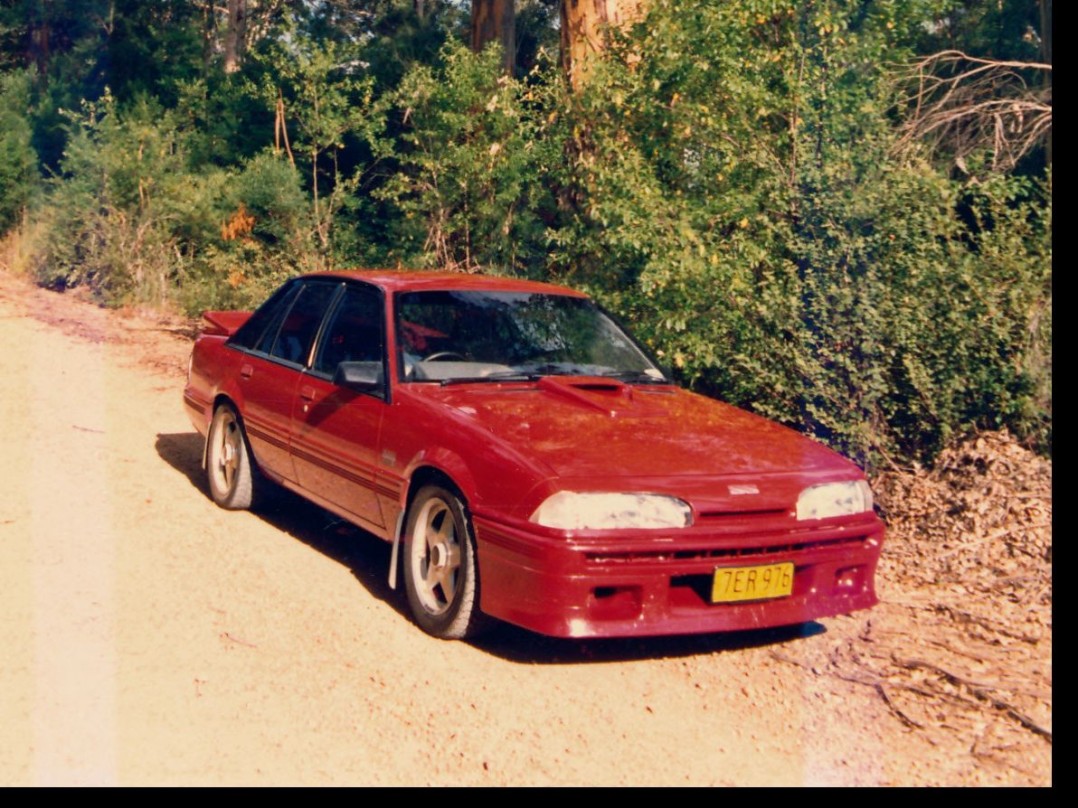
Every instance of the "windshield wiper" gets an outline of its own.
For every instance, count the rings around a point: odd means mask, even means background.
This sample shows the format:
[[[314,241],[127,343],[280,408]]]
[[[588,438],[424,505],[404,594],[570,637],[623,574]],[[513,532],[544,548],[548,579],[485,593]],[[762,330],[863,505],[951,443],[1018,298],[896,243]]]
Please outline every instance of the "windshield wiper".
[[[481,376],[469,377],[454,377],[441,380],[443,386],[460,383],[514,381],[536,381],[544,376],[567,376],[592,375],[582,370],[578,366],[568,365],[564,363],[548,363],[540,365],[526,365],[519,369],[495,372]]]
[[[598,376],[614,378],[632,383],[670,384],[669,380],[648,375],[642,372],[632,371],[615,371],[596,373],[591,369],[568,363],[548,363],[537,365],[525,365],[519,369],[495,372],[481,376],[453,377],[440,380],[442,386],[453,384],[508,381],[536,381],[545,376]]]
[[[509,381],[536,381],[542,374],[530,371],[511,371],[500,371],[481,376],[467,377],[452,377],[440,380],[440,384],[444,386],[461,383],[475,383]]]

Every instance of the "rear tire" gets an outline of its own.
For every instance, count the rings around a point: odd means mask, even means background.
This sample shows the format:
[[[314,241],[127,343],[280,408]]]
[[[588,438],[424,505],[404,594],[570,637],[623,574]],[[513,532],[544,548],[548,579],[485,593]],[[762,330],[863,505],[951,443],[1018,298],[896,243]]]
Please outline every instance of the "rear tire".
[[[223,404],[216,409],[207,435],[206,468],[209,491],[216,504],[227,509],[248,509],[254,503],[257,491],[258,470],[254,467],[248,442],[240,420],[231,406]]]
[[[405,585],[409,606],[416,623],[429,634],[444,639],[462,639],[477,636],[489,621],[479,610],[479,582],[473,530],[463,502],[455,493],[439,485],[429,485],[420,489],[409,507],[404,537],[405,562],[404,569]]]

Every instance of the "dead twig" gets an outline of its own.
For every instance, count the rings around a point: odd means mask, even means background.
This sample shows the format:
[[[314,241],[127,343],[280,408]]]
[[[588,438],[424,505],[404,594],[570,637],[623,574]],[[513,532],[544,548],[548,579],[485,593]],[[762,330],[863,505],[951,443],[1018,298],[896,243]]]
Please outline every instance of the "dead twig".
[[[809,671],[815,673],[811,666],[804,662],[777,651],[773,650],[770,653],[771,657],[775,660],[788,663]]]
[[[924,725],[912,718],[899,708],[888,694],[883,680],[875,676],[857,676],[832,673],[833,677],[849,682],[869,687],[875,690],[889,710],[895,714],[905,725],[918,729],[925,729]],[[898,687],[932,698],[938,695],[901,683]]]
[[[1052,731],[1038,724],[1032,719],[1004,700],[987,692],[991,690],[1001,690],[1005,688],[974,682],[951,672],[937,665],[921,660],[913,659],[905,660],[895,659],[895,663],[903,667],[912,668],[919,668],[931,671],[945,678],[953,684],[964,686],[970,690],[974,695],[1007,714],[1027,729],[1043,737],[1050,743],[1052,742]]]
[[[226,639],[237,644],[256,649],[257,645],[239,638],[226,631],[227,632],[222,632],[221,636]]]
[[[907,112],[896,151],[909,151],[916,142],[926,143],[934,150],[945,150],[952,153],[959,168],[965,171],[964,157],[983,148],[991,154],[991,169],[1006,172],[1049,135],[1052,125],[1051,64],[983,59],[952,49],[924,57],[902,68],[897,75],[898,82],[911,87],[902,104]]]
[[[882,682],[877,682],[875,688],[877,692],[888,707],[900,720],[908,726],[919,729],[924,729],[925,726],[911,718],[895,704],[888,694]]]
[[[1020,634],[1010,631],[1001,624],[995,624],[987,619],[976,616],[971,613],[940,602],[928,603],[928,610],[945,613],[957,622],[975,625],[988,631],[1033,645],[1039,644],[1040,638],[1025,634]]]

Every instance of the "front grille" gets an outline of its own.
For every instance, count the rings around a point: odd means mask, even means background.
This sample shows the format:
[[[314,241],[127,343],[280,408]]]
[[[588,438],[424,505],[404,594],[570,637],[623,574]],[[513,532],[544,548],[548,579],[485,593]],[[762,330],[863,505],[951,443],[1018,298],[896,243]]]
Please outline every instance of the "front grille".
[[[760,510],[748,510],[726,511],[715,510],[701,511],[699,515],[699,520],[728,520],[732,519],[743,520],[759,520],[781,518],[789,516],[790,512],[786,509],[762,509]]]
[[[662,549],[644,551],[585,553],[585,562],[597,564],[618,564],[649,563],[673,560],[682,561],[698,561],[749,558],[765,561],[770,557],[789,559],[791,555],[817,550],[861,546],[867,537],[862,535],[854,536],[845,536],[829,539],[771,545],[765,547],[755,546],[687,549],[680,550]]]

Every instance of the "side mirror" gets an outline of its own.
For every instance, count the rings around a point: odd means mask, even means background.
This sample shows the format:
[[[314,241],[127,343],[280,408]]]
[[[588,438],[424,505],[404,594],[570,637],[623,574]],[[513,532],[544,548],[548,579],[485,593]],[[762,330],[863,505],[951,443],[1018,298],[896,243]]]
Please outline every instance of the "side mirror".
[[[370,393],[380,397],[384,397],[385,387],[383,364],[381,361],[349,361],[339,363],[333,378],[333,383],[338,386],[343,387],[359,392]]]

